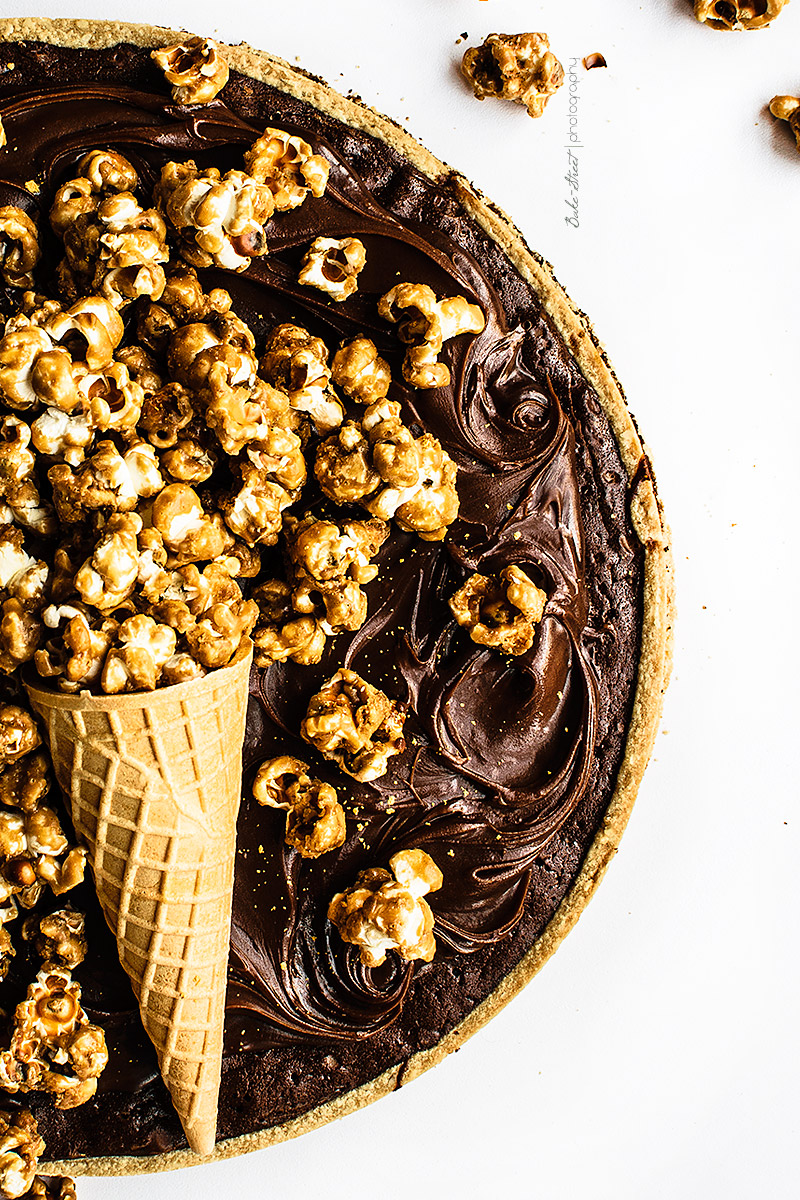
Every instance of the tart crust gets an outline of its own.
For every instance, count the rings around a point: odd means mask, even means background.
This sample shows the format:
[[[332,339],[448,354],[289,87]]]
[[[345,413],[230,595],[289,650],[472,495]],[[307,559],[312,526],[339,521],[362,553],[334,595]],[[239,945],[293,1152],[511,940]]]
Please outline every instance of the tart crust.
[[[435,1046],[418,1053],[365,1084],[279,1126],[219,1142],[211,1158],[201,1159],[188,1149],[148,1157],[118,1156],[42,1161],[47,1172],[75,1175],[108,1176],[151,1173],[229,1158],[292,1138],[359,1109],[412,1080],[453,1052],[507,1004],[541,968],[578,919],[601,880],[618,847],[653,747],[671,669],[673,636],[674,582],[669,532],[663,516],[650,459],[610,362],[587,317],[571,302],[544,259],[529,248],[511,220],[458,173],[439,160],[396,123],[357,100],[342,97],[321,80],[268,53],[243,45],[222,47],[230,67],[304,101],[329,116],[385,142],[431,180],[446,176],[454,181],[462,207],[500,247],[523,278],[534,288],[544,309],[563,338],[584,377],[596,392],[613,432],[628,479],[631,520],[643,549],[642,631],[637,681],[625,749],[612,798],[575,882],[541,936],[497,988]],[[181,35],[177,30],[152,25],[79,19],[11,18],[0,20],[0,42],[40,41],[63,47],[105,49],[123,40],[145,48],[163,46]]]

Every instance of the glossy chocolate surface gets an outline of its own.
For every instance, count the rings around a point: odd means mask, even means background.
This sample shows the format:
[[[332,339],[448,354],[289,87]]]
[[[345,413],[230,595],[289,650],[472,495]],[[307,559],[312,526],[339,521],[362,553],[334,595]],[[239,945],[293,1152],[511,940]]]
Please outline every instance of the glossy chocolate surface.
[[[242,153],[269,123],[302,135],[333,164],[327,193],[268,224],[269,255],[243,274],[203,272],[205,286],[224,285],[261,345],[275,322],[295,320],[334,347],[346,336],[367,331],[393,368],[392,398],[403,402],[405,422],[434,433],[457,464],[461,515],[444,543],[427,543],[396,528],[378,556],[379,576],[366,586],[369,614],[363,629],[331,639],[319,667],[280,665],[253,674],[245,751],[219,1134],[225,1138],[282,1122],[356,1086],[436,1042],[486,996],[531,946],[569,889],[610,799],[623,750],[636,670],[641,610],[641,555],[628,518],[626,477],[600,404],[542,311],[536,295],[459,205],[447,176],[432,183],[390,148],[265,85],[234,74],[220,101],[188,110],[172,104],[162,78],[145,52],[125,45],[108,52],[71,51],[30,43],[0,49],[0,108],[9,142],[0,156],[0,203],[22,205],[46,227],[51,195],[87,149],[113,147],[134,161],[146,193],[169,158],[193,158],[202,165],[242,168]],[[66,1114],[35,1104],[50,1157],[156,1152],[185,1144],[89,884],[78,901],[90,910],[90,956],[78,972],[88,1010],[107,1030],[112,1055],[96,1101]],[[430,899],[436,918],[437,956],[430,966],[408,965],[392,954],[384,967],[368,971],[325,920],[328,900],[366,866],[385,866],[395,850],[420,846],[444,871],[444,887]],[[308,698],[343,663],[409,706],[406,750],[374,784],[358,784],[321,759],[297,735]],[[418,393],[401,383],[402,346],[377,314],[375,300],[398,281],[427,282],[439,296],[461,294],[482,306],[486,331],[446,343],[452,386]],[[260,761],[277,753],[298,755],[338,789],[349,817],[344,848],[310,863],[283,843],[283,815],[249,801],[249,785]],[[515,660],[477,645],[455,623],[446,602],[471,571],[495,572],[512,563],[521,566],[549,595],[546,612],[531,650]],[[315,235],[360,237],[368,259],[355,296],[339,306],[295,282],[301,251]],[[311,484],[295,510],[326,511]],[[8,985],[7,1009],[25,980],[22,959]],[[281,568],[277,550],[265,556],[265,576]]]

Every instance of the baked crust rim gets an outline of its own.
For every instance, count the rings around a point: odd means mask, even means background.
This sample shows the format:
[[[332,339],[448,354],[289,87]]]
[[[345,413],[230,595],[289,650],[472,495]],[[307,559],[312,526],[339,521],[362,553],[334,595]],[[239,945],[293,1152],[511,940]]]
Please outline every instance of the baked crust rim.
[[[325,114],[383,141],[429,178],[450,177],[464,209],[500,247],[521,275],[533,288],[588,383],[593,387],[608,419],[628,477],[631,520],[643,549],[642,631],[636,687],[624,753],[612,798],[575,882],[540,937],[496,989],[435,1046],[420,1052],[361,1086],[279,1126],[219,1142],[212,1156],[203,1159],[188,1149],[150,1156],[115,1156],[41,1161],[47,1171],[72,1175],[113,1176],[153,1173],[230,1158],[290,1139],[357,1110],[413,1080],[463,1044],[521,991],[550,957],[581,915],[617,850],[653,748],[672,664],[674,605],[674,576],[669,531],[663,516],[649,457],[607,355],[585,314],[570,301],[548,262],[529,247],[512,221],[459,173],[437,158],[394,121],[356,99],[342,96],[318,78],[265,51],[221,43],[230,67],[313,105]],[[166,27],[103,20],[12,17],[0,19],[0,42],[39,41],[62,47],[104,49],[123,41],[155,49],[185,32]]]

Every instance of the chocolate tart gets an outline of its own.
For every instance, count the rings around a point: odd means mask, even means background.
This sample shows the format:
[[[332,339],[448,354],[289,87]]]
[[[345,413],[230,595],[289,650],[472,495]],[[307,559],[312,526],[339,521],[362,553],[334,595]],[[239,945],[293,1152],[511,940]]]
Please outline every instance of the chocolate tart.
[[[148,50],[178,40],[173,31],[143,25],[11,18],[0,22],[0,108],[9,142],[0,156],[0,203],[22,205],[45,230],[52,192],[87,149],[113,147],[131,159],[150,185],[167,159],[193,158],[205,166],[233,167],[267,124],[299,133],[333,163],[328,191],[268,226],[269,254],[242,274],[203,272],[209,286],[225,286],[261,345],[271,326],[295,320],[334,347],[350,334],[366,331],[390,363],[407,424],[434,433],[457,464],[461,514],[443,542],[426,542],[396,530],[379,555],[364,628],[332,639],[318,668],[282,664],[253,672],[245,749],[217,1158],[232,1156],[297,1135],[381,1097],[441,1060],[486,1022],[531,979],[575,923],[617,848],[653,745],[670,667],[672,592],[669,542],[649,460],[612,369],[587,320],[506,217],[390,120],[270,55],[243,46],[223,48],[232,76],[217,101],[185,108],[175,104]],[[112,1057],[93,1102],[63,1113],[31,1096],[53,1170],[73,1174],[124,1174],[173,1168],[198,1161],[188,1150],[89,882],[72,902],[88,911],[90,955],[78,971],[88,1012],[106,1031]],[[348,837],[344,847],[309,864],[285,845],[281,815],[255,806],[248,790],[259,761],[278,753],[309,756],[297,733],[309,698],[343,662],[409,706],[406,750],[379,781],[347,786]],[[408,964],[391,954],[384,966],[369,971],[326,921],[328,899],[368,866],[385,866],[395,849],[425,848],[445,872],[444,888],[431,898],[438,949],[431,964]],[[481,305],[487,318],[485,332],[446,343],[452,386],[418,393],[400,383],[402,348],[376,312],[375,300],[399,280],[428,283],[439,296],[461,294]],[[549,594],[547,609],[530,652],[514,660],[472,642],[453,620],[446,601],[473,570],[494,571],[521,564]],[[336,306],[296,284],[298,258],[312,237],[360,236],[369,261],[354,297]],[[315,772],[342,788],[343,776],[319,759]]]

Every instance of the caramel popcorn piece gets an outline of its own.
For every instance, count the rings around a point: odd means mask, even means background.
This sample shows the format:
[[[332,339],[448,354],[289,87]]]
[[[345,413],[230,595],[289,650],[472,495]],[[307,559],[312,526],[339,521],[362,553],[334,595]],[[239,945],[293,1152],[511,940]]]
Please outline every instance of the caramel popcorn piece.
[[[488,36],[480,47],[470,47],[464,54],[461,66],[462,73],[473,89],[474,94],[480,101],[489,96],[496,96],[525,106],[530,117],[540,117],[549,99],[562,84],[564,79],[563,67],[550,50],[548,36],[538,33],[524,33],[513,35],[495,33]]]
[[[535,585],[525,572],[513,565],[502,570],[497,578],[474,573],[448,602],[459,625],[467,629],[472,640],[480,644],[497,648],[511,655],[525,654],[533,644],[537,624],[541,621],[548,595]]]
[[[174,655],[176,644],[176,633],[168,625],[158,624],[152,617],[140,614],[125,619],[119,627],[117,638],[120,646],[110,648],[104,664],[101,681],[102,690],[107,694],[155,689],[159,682],[163,666]]]
[[[50,605],[42,614],[43,622],[52,635],[42,648],[36,651],[33,661],[41,677],[55,680],[61,691],[76,692],[92,686],[100,677],[107,653],[116,636],[118,623],[110,618],[92,617],[83,604]]]
[[[400,405],[393,401],[383,400],[369,407],[364,414],[362,428],[369,440],[372,465],[379,475],[382,486],[361,499],[362,505],[375,516],[385,520],[393,517],[401,528],[409,532],[416,532],[423,540],[434,541],[442,540],[459,511],[459,499],[455,484],[457,469],[436,438],[426,432],[417,439],[401,422]]]
[[[24,210],[16,206],[1,206],[0,211],[0,274],[8,286],[18,288],[30,288],[34,287],[33,270],[40,256],[37,226]]]
[[[75,1180],[68,1176],[43,1176],[37,1175],[35,1178],[28,1194],[31,1200],[77,1200]]]
[[[309,765],[288,755],[264,761],[260,766],[253,785],[253,795],[259,804],[285,810],[287,814],[285,841],[305,858],[315,858],[342,845],[346,837],[346,825],[344,811],[332,786],[309,776]]]
[[[40,751],[28,753],[21,759],[3,766],[0,770],[0,804],[13,808],[18,808],[25,812],[30,812],[36,809],[50,789],[50,778],[47,754]]]
[[[132,164],[116,151],[95,149],[87,152],[78,163],[77,177],[63,185],[56,193],[50,213],[51,225],[58,236],[62,238],[67,229],[73,225],[81,215],[94,212],[99,205],[101,197],[116,193],[132,193],[138,185],[138,176]]]
[[[196,492],[185,483],[168,484],[154,499],[152,511],[152,524],[162,537],[164,545],[179,565],[188,563],[214,560],[227,551],[233,543],[233,538],[227,530],[219,513],[206,513]]]
[[[468,303],[463,296],[455,296],[438,301],[430,286],[422,284],[403,283],[397,285],[378,301],[378,311],[383,318],[398,325],[398,338],[408,345],[403,364],[403,376],[407,383],[416,388],[447,387],[450,382],[450,371],[446,364],[437,361],[444,342],[465,333],[479,333],[485,328],[485,318],[479,306]]]
[[[695,0],[694,14],[699,22],[709,24],[712,28],[731,30],[759,29],[767,26],[781,13],[787,0]]]
[[[358,502],[375,492],[381,483],[381,476],[372,468],[370,447],[357,423],[349,421],[343,424],[336,435],[321,443],[318,448],[315,463],[315,474],[321,489],[326,496],[338,504],[348,504]]]
[[[172,97],[178,104],[203,104],[212,101],[224,87],[229,77],[228,65],[217,43],[211,39],[205,39],[197,36],[188,38],[183,42],[150,52],[151,56],[163,72],[168,83],[172,84]]]
[[[264,226],[274,211],[272,193],[262,183],[240,171],[230,170],[223,176],[215,167],[201,173],[193,161],[183,163],[166,163],[156,190],[157,201],[167,218],[182,237],[182,254],[192,266],[204,268],[215,266],[237,271],[246,270],[253,256],[260,256],[268,252]]]
[[[92,606],[102,613],[110,613],[131,595],[137,582],[139,565],[138,536],[142,529],[142,519],[135,513],[118,513],[110,518],[91,555],[76,573],[75,587],[84,603]]]
[[[329,520],[319,520],[311,515],[299,521],[293,518],[287,521],[286,530],[287,552],[298,578],[306,577],[319,583],[349,578],[364,585],[376,577],[379,568],[371,561],[389,535],[389,526],[382,520],[346,522],[341,526]]]
[[[390,870],[372,868],[360,873],[352,887],[334,896],[329,906],[328,917],[337,928],[343,940],[360,948],[361,962],[368,967],[378,967],[384,962],[389,951],[396,951],[404,961],[422,960],[429,963],[435,955],[436,945],[433,933],[434,917],[423,896],[440,888],[443,881],[442,873],[426,852],[417,849],[399,852],[390,859]]]
[[[770,103],[770,112],[776,118],[787,122],[796,139],[798,150],[800,150],[800,97],[784,96],[775,96]]]
[[[322,155],[314,155],[311,145],[298,136],[292,136],[277,128],[268,127],[244,156],[247,169],[252,177],[269,188],[274,200],[274,207],[279,211],[286,211],[297,207],[304,202],[308,194],[318,197],[323,195],[327,185],[330,165]]]
[[[331,366],[331,376],[335,384],[350,398],[361,404],[369,405],[386,397],[391,381],[391,374],[389,366],[378,354],[375,344],[366,336],[358,336],[340,347],[334,356]]]
[[[0,1052],[0,1085],[10,1092],[44,1090],[54,1095],[56,1108],[70,1108],[88,1101],[96,1091],[97,1079],[107,1064],[108,1056],[103,1031],[89,1021],[81,1005],[81,988],[72,978],[68,969],[55,963],[45,963],[28,990],[27,998],[17,1005],[9,1049]]]
[[[0,705],[0,764],[5,765],[19,760],[41,745],[41,739],[34,718],[23,709],[13,704]]]
[[[386,774],[388,758],[404,751],[405,743],[402,734],[405,717],[405,709],[350,670],[342,668],[310,700],[306,716],[301,726],[301,736],[316,748],[323,757],[337,763],[344,772],[365,783]]]
[[[337,239],[318,237],[311,244],[304,256],[298,276],[298,282],[305,286],[313,287],[328,294],[335,301],[342,302],[357,290],[357,276],[366,264],[366,252],[362,242],[356,238]]]
[[[277,662],[293,661],[301,665],[313,665],[321,660],[327,636],[314,616],[299,617],[293,607],[291,588],[282,580],[270,580],[256,588],[253,593],[260,614],[252,636],[254,647],[254,662],[261,667],[267,667]]]
[[[344,410],[330,385],[331,373],[328,363],[328,351],[324,342],[301,327],[290,324],[281,324],[274,329],[268,339],[260,365],[261,372],[268,381],[285,392],[292,409],[311,418],[316,432],[324,435],[341,425]]]
[[[31,1112],[26,1109],[0,1110],[0,1194],[8,1200],[14,1200],[28,1194],[33,1184],[39,1159],[45,1148],[45,1143],[38,1131],[38,1125]]]
[[[37,952],[44,961],[57,963],[71,971],[84,960],[87,950],[84,914],[70,908],[64,908],[43,916],[32,916],[26,923],[23,933],[25,939],[34,941]]]

